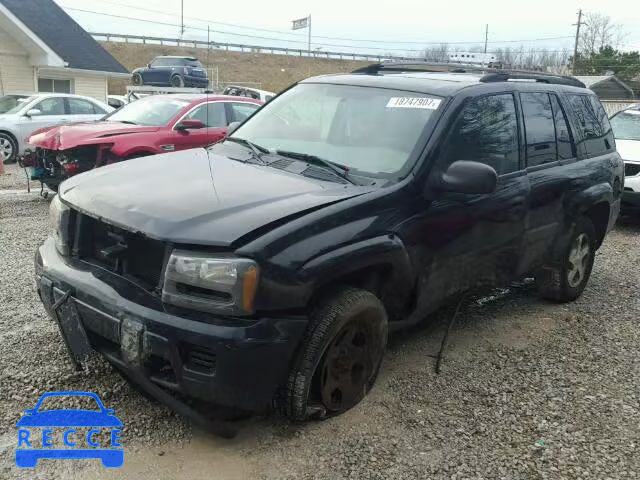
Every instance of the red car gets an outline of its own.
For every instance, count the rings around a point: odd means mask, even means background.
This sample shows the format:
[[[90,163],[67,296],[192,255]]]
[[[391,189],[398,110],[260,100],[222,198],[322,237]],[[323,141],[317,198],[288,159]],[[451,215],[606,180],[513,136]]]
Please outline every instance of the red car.
[[[225,137],[228,125],[233,122],[242,122],[256,111],[263,102],[252,99],[226,96],[184,95],[171,94],[145,97],[127,105],[96,122],[78,123],[52,127],[35,132],[27,141],[35,149],[22,159],[23,165],[32,167],[31,179],[40,181],[55,190],[63,180],[75,174],[108,164],[133,158],[205,146],[217,142]]]

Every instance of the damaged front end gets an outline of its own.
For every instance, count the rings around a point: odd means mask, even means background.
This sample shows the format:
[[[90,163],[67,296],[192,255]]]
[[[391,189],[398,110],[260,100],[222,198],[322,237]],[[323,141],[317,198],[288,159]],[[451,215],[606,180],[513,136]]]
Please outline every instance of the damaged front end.
[[[37,147],[33,150],[27,149],[18,161],[23,168],[30,168],[30,180],[39,181],[51,189],[56,190],[59,184],[66,179],[77,174],[120,160],[110,152],[111,144],[97,145],[81,146],[61,151]]]

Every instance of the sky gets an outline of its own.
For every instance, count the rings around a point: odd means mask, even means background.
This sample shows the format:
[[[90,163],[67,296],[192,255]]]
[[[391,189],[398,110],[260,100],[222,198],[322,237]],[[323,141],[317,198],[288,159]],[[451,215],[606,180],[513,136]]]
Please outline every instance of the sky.
[[[249,0],[217,2],[209,0],[184,0],[185,39],[206,39],[209,24],[213,41],[307,49],[307,30],[291,31],[291,20],[312,15],[312,48],[327,51],[350,51],[411,56],[420,50],[442,41],[463,50],[471,46],[483,46],[486,24],[490,25],[488,51],[509,46],[514,47],[560,49],[573,47],[578,9],[606,14],[627,33],[624,49],[640,49],[640,8],[630,8],[630,0],[538,0],[531,2],[488,0],[464,0],[431,2],[412,0],[395,0],[391,2],[378,2],[358,0],[314,0],[305,2],[286,0]],[[54,0],[90,32],[123,33],[179,38],[181,0]],[[107,13],[112,15],[148,20],[143,21],[105,16],[78,10]]]

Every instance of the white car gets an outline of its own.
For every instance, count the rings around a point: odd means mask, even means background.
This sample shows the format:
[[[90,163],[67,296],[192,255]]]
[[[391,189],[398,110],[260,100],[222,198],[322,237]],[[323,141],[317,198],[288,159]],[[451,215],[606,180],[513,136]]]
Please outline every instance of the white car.
[[[636,211],[640,212],[640,106],[637,105],[621,111],[611,117],[610,121],[614,134],[616,140],[617,150],[625,163],[625,174],[624,189],[622,201],[622,209],[628,211]]]
[[[114,109],[110,106],[92,98],[75,95],[50,93],[38,93],[30,95],[7,95],[0,98],[0,106],[4,105],[6,110],[0,114],[0,157],[6,162],[12,161],[22,154],[27,147],[26,139],[35,131],[45,127],[53,126],[64,123],[98,120]]]
[[[276,93],[258,89],[248,87],[229,85],[222,91],[223,95],[238,96],[256,99],[266,103],[272,99],[277,95]]]

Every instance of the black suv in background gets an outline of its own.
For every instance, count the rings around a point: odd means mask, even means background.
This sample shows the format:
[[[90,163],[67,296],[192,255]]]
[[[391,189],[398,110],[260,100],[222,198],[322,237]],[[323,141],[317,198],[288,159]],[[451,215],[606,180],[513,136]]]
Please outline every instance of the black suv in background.
[[[341,413],[357,404],[374,385],[390,331],[417,323],[448,299],[476,287],[501,284],[534,275],[541,297],[560,302],[576,300],[587,284],[597,250],[618,216],[624,171],[606,115],[596,96],[573,78],[518,73],[430,73],[407,65],[381,64],[352,74],[315,77],[298,83],[267,104],[224,141],[211,147],[139,159],[78,175],[62,184],[50,210],[56,231],[36,253],[36,276],[40,298],[59,325],[72,355],[79,359],[89,349],[97,350],[150,393],[172,391],[250,410],[278,407],[295,420]]]

